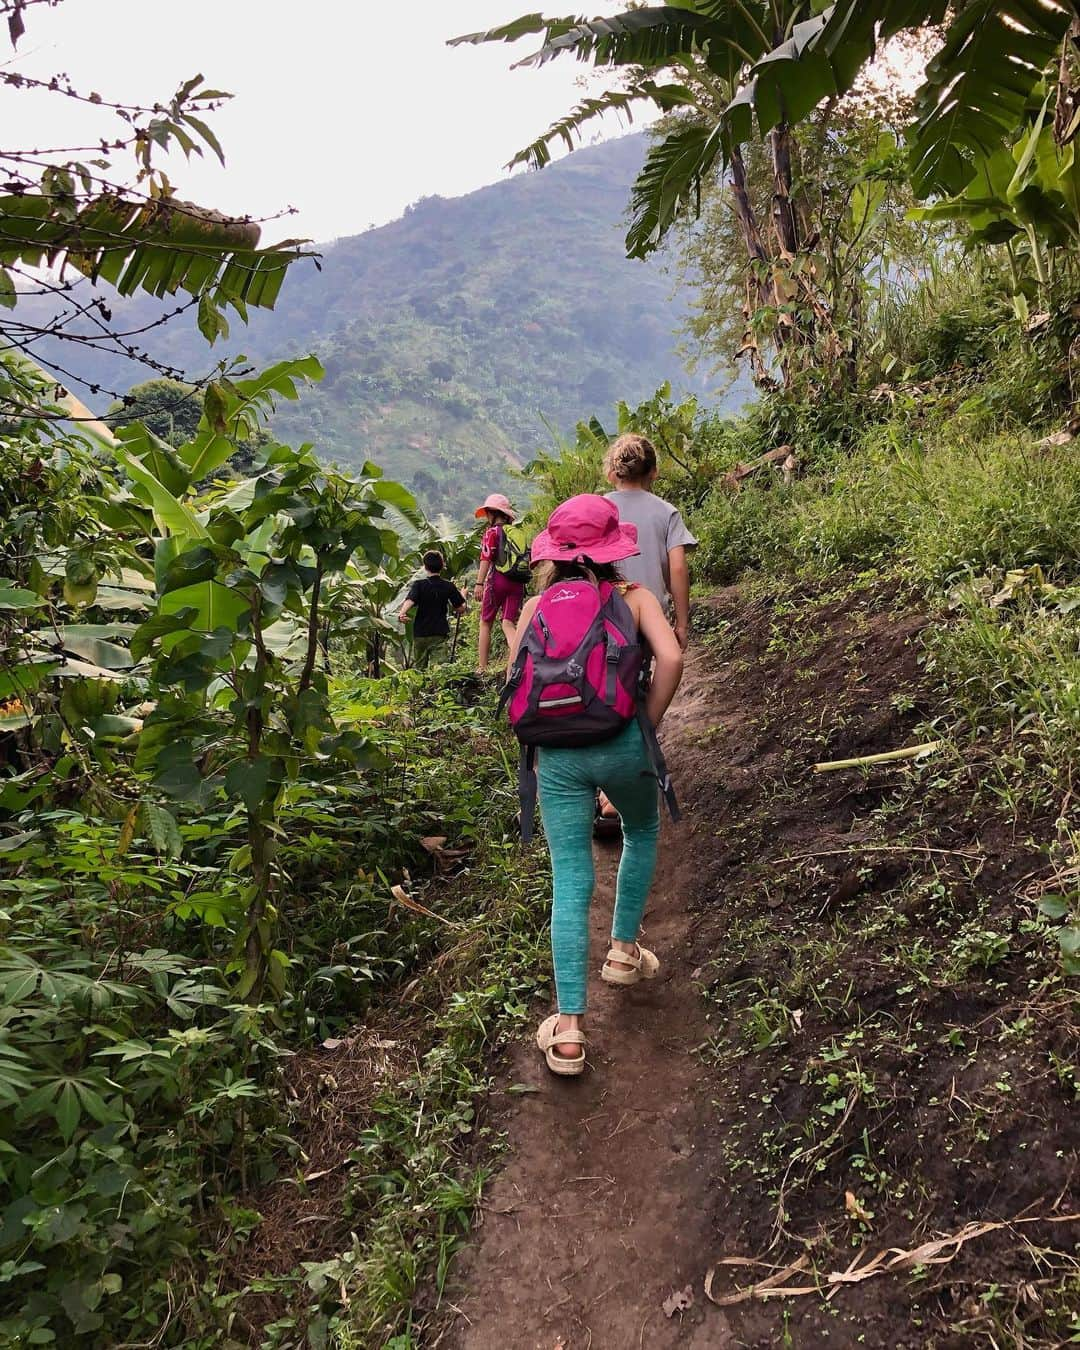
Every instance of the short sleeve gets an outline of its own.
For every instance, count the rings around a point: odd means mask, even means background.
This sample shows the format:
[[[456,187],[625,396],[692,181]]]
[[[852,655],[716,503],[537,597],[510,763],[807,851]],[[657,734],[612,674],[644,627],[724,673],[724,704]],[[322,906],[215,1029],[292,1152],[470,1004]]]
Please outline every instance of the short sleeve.
[[[407,594],[407,600],[415,604],[419,604],[421,593],[421,587],[422,583],[420,579],[412,581]]]
[[[491,561],[497,556],[499,526],[493,526],[484,532],[481,547],[481,559]]]
[[[448,583],[450,587],[452,605],[455,609],[463,607],[466,602],[464,597],[458,588],[451,583]]]
[[[666,545],[668,551],[680,546],[691,549],[697,546],[698,542],[686,525],[679,511],[674,507],[668,519]]]

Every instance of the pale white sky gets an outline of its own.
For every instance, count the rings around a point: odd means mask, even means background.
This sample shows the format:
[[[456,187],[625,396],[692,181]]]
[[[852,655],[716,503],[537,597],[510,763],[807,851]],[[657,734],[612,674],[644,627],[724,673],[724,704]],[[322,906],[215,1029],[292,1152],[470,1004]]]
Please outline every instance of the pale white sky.
[[[264,215],[294,205],[299,215],[264,227],[263,241],[297,235],[324,242],[394,218],[420,195],[458,195],[500,178],[511,155],[580,99],[584,67],[568,57],[537,70],[508,68],[538,45],[528,38],[515,45],[447,48],[446,38],[497,25],[537,8],[537,0],[165,0],[66,0],[55,9],[36,5],[26,11],[27,31],[7,68],[38,77],[64,71],[78,87],[120,102],[166,100],[184,79],[201,72],[210,85],[236,95],[211,121],[227,157],[224,171],[211,154],[188,165],[175,156],[168,169],[180,196],[226,212]],[[23,149],[62,144],[81,144],[119,125],[86,106],[64,98],[0,89],[0,110],[5,142]],[[619,134],[625,126],[612,118],[605,134]],[[559,0],[552,0],[554,14],[565,11]]]

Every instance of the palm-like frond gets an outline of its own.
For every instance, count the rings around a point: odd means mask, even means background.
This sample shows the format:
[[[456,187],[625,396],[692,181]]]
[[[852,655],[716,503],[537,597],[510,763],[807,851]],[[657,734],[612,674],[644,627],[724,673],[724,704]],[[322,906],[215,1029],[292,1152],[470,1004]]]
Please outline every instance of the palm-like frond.
[[[635,65],[655,69],[691,54],[708,52],[711,38],[724,46],[718,25],[693,9],[664,6],[630,10],[609,17],[577,22],[565,31],[548,37],[539,50],[518,62],[516,66],[540,66],[560,56],[570,54],[580,61],[599,67]]]
[[[792,24],[804,7],[788,5],[788,37],[773,48],[773,6],[758,0],[686,0],[682,6],[649,6],[591,20],[547,19],[535,14],[468,40],[509,42],[538,32],[544,45],[518,65],[541,65],[567,53],[596,67],[639,67],[646,72],[634,88],[586,100],[515,157],[514,163],[546,164],[556,139],[571,147],[581,125],[613,108],[629,116],[630,106],[644,96],[664,106],[648,82],[652,72],[694,60],[738,87],[716,126],[683,125],[651,150],[633,189],[628,252],[640,258],[655,248],[678,215],[685,210],[719,154],[779,125],[803,120],[825,98],[847,93],[881,41],[901,31],[952,19],[944,48],[930,64],[917,104],[917,120],[908,137],[913,186],[920,195],[960,192],[975,173],[978,160],[1002,144],[1022,120],[1027,101],[1057,55],[1070,22],[1080,11],[1080,0],[973,0],[955,12],[945,0],[838,0],[810,18]]]
[[[724,114],[726,134],[732,144],[742,144],[753,137],[755,117],[762,135],[783,122],[798,123],[825,98],[848,92],[866,62],[873,57],[877,43],[906,28],[942,21],[947,0],[838,0],[820,13],[794,25],[787,40],[765,52],[751,64],[744,83]]]
[[[916,105],[917,120],[908,136],[913,186],[920,195],[960,192],[976,173],[976,161],[1002,144],[1022,120],[1028,99],[1057,56],[1069,23],[1077,12],[1076,0],[974,0],[959,11],[949,27],[944,47],[930,63]],[[847,92],[881,40],[903,30],[944,21],[948,7],[945,0],[838,0],[817,16],[795,25],[789,38],[754,62],[742,87],[724,113],[725,133],[730,143],[743,143],[753,135],[755,120],[762,135],[780,123],[801,121],[822,99]]]
[[[599,97],[585,99],[565,117],[552,124],[542,135],[514,155],[507,167],[512,168],[525,163],[535,169],[544,168],[551,160],[551,145],[560,139],[569,151],[575,148],[575,138],[580,138],[581,128],[590,121],[614,110],[630,124],[633,120],[633,105],[643,102],[650,102],[664,111],[691,104],[694,98],[685,87],[673,84],[661,85],[650,79],[645,79],[624,90],[607,91]]]
[[[643,167],[633,185],[631,199],[631,224],[626,237],[627,255],[633,257],[644,258],[657,247],[675,219],[688,208],[696,209],[699,188],[703,177],[711,170],[722,150],[722,129],[720,125],[689,124],[678,128],[649,150]]]
[[[545,43],[582,21],[572,16],[561,19],[550,19],[537,12],[520,17],[509,23],[492,29],[459,36],[448,40],[448,46],[471,45],[480,45],[493,42],[513,43],[526,36],[544,33]]]
[[[963,9],[950,27],[944,47],[929,64],[916,106],[917,122],[909,139],[912,181],[918,195],[961,192],[976,174],[975,159],[992,153],[1019,125],[1031,94],[1059,54],[1062,40],[1076,12],[1075,6],[1055,0],[976,0]]]

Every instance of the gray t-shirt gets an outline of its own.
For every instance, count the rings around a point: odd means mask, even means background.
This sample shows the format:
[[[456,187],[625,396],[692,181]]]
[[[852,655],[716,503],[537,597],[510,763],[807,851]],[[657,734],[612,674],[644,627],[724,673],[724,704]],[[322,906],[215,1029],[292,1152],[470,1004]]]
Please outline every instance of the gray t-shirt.
[[[670,608],[670,584],[669,551],[678,545],[693,549],[698,542],[688,529],[677,508],[650,492],[638,489],[620,489],[608,493],[606,498],[616,504],[621,521],[637,525],[640,554],[621,560],[618,564],[619,571],[625,579],[650,589],[666,610]]]

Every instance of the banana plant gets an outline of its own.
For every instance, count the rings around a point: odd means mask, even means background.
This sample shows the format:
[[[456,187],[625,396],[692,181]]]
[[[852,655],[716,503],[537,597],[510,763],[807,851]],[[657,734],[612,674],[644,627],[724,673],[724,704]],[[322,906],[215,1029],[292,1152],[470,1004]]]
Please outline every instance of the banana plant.
[[[790,206],[791,130],[825,100],[847,94],[882,42],[899,33],[945,24],[945,43],[927,64],[908,137],[908,173],[918,196],[961,193],[978,174],[984,157],[1014,140],[1034,90],[1047,78],[1054,82],[1069,29],[1080,13],[1075,0],[976,0],[950,9],[945,0],[839,0],[827,6],[796,0],[685,0],[678,6],[643,6],[594,20],[529,14],[501,27],[455,39],[457,43],[513,42],[536,36],[540,47],[517,64],[536,67],[565,55],[622,77],[623,85],[588,100],[519,152],[514,161],[543,167],[555,142],[571,145],[592,119],[643,102],[663,111],[686,110],[652,146],[632,190],[627,246],[629,256],[643,257],[660,245],[674,221],[694,211],[701,182],[719,163],[731,174],[736,210],[745,211],[740,148],[756,135],[769,138],[775,183],[774,214],[781,245],[793,254],[799,241]],[[747,243],[752,255],[760,243],[760,232],[746,219]],[[1067,80],[1057,84],[1059,102],[1072,96]],[[1068,140],[1078,130],[1075,116],[1058,141]]]
[[[633,8],[601,19],[547,19],[535,14],[496,29],[458,39],[469,42],[512,41],[539,34],[541,47],[518,64],[539,66],[567,54],[619,77],[620,86],[585,102],[518,153],[512,163],[547,164],[552,144],[561,141],[569,146],[589,121],[613,110],[628,116],[636,102],[650,103],[668,117],[632,187],[626,243],[627,256],[643,258],[661,245],[675,220],[699,213],[702,184],[720,170],[729,177],[732,203],[746,251],[745,331],[737,355],[747,357],[755,381],[763,388],[775,388],[777,373],[787,386],[801,369],[827,358],[839,371],[843,344],[836,337],[836,302],[822,290],[819,265],[812,253],[816,233],[794,176],[796,106],[778,95],[760,129],[767,138],[771,196],[768,218],[759,215],[752,201],[743,149],[754,133],[754,119],[747,104],[749,83],[765,92],[770,75],[755,75],[759,64],[771,70],[774,53],[791,41],[799,42],[815,18],[816,5],[809,0],[685,0],[681,5]],[[762,355],[762,336],[768,340],[772,356]]]
[[[1049,92],[1025,132],[1011,147],[1000,147],[980,160],[976,172],[963,191],[912,211],[912,217],[927,221],[954,221],[965,227],[964,243],[969,249],[991,245],[1005,246],[1012,282],[1012,297],[1017,316],[1023,323],[1029,320],[1029,295],[1047,304],[1052,260],[1056,251],[1073,252],[1080,243],[1080,166],[1076,164],[1075,143],[1059,145],[1049,121]]]

